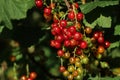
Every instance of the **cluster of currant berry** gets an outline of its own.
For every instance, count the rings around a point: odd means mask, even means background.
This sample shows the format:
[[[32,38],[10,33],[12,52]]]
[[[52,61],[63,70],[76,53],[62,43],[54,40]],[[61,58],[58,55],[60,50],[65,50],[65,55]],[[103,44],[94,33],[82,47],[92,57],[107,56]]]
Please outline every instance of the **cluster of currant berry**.
[[[37,73],[36,72],[32,72],[29,74],[29,78],[26,76],[25,75],[21,76],[20,80],[35,80],[37,76]]]
[[[101,59],[105,52],[105,49],[109,47],[110,45],[109,41],[105,41],[104,38],[103,32],[101,31],[93,31],[92,28],[84,26],[84,25],[82,22],[84,18],[84,14],[79,10],[79,6],[77,2],[73,2],[70,4],[70,8],[68,10],[64,11],[63,9],[60,9],[56,6],[60,6],[60,2],[59,4],[51,2],[50,6],[45,7],[43,11],[44,11],[44,15],[45,19],[49,19],[52,21],[51,28],[51,33],[54,37],[54,39],[50,41],[50,45],[58,50],[57,52],[57,56],[60,58],[61,64],[59,69],[62,74],[69,80],[77,79],[80,80],[82,79],[84,73],[85,73],[84,69],[86,68],[85,65],[89,64],[94,60],[99,59]],[[39,8],[41,8],[43,4],[43,1],[41,0],[36,0],[36,6]],[[91,58],[89,57],[93,57],[93,59],[91,61]],[[57,7],[58,9],[54,8]],[[51,16],[53,17],[50,17]]]

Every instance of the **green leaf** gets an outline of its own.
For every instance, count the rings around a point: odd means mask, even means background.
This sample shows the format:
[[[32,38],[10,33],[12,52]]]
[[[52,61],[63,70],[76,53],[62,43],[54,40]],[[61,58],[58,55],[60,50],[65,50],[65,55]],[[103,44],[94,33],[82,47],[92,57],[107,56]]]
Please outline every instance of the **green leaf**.
[[[120,57],[120,49],[118,48],[114,48],[116,49],[112,50],[108,56],[112,56],[110,57],[115,58]]]
[[[34,4],[34,0],[0,0],[0,12],[1,16],[0,17],[0,21],[4,21],[3,22],[7,28],[12,29],[12,26],[11,19],[19,19],[27,17],[26,16],[26,14],[27,10],[31,8]]]
[[[91,23],[88,23],[86,19],[83,20],[83,24],[84,22],[85,26],[89,26],[89,27],[93,28],[97,25],[104,28],[110,28],[111,26],[111,21],[112,21],[111,17],[106,17],[102,15],[100,15],[100,17],[95,20],[95,21],[90,24]]]
[[[96,22],[94,25],[94,23],[92,24],[88,23],[86,19],[84,17],[83,22],[85,26],[90,26],[88,27],[94,28],[96,26]]]
[[[100,15],[100,17],[95,20],[91,25],[95,25],[95,24],[100,26],[101,27],[106,28],[110,28],[111,26],[111,21],[112,21],[111,17],[106,17],[102,15]]]
[[[120,42],[118,41],[111,43],[109,49],[108,47],[108,51],[110,51],[112,49],[120,46]]]
[[[115,78],[111,77],[102,77],[104,78],[100,77],[96,76],[98,77],[91,77],[87,80],[119,80],[120,78],[120,77],[113,77]]]
[[[120,35],[120,25],[116,25],[115,28],[114,35]]]
[[[114,5],[118,5],[119,4],[119,0],[115,1],[96,1],[84,4],[80,6],[81,11],[85,14],[89,13],[91,11],[97,7],[104,7],[108,6],[112,5],[110,6]]]

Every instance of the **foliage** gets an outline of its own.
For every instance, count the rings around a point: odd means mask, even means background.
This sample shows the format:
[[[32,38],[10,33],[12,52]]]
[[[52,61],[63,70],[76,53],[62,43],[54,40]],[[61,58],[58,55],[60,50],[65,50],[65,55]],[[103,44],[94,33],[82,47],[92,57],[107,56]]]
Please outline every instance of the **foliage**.
[[[39,72],[37,80],[42,79],[46,80],[57,79],[63,80],[64,79],[59,72],[58,69],[60,63],[57,58],[55,53],[56,49],[50,47],[49,42],[52,38],[53,37],[50,33],[50,26],[51,22],[45,20],[43,16],[43,11],[42,13],[43,8],[39,9],[35,6],[35,1],[33,0],[0,0],[0,54],[1,52],[0,58],[1,58],[0,62],[1,64],[5,61],[8,63],[8,67],[7,76],[12,77],[15,75],[10,73],[15,73],[11,67],[15,68],[14,69],[18,69],[18,73],[22,73],[19,76],[19,77],[25,73],[26,72],[25,70],[26,64],[33,64],[29,66],[31,72],[32,71],[36,71],[38,74]],[[78,1],[81,12],[85,14],[85,16],[83,22],[86,26],[92,27],[94,31],[98,29],[103,30],[105,34],[105,38],[111,42],[111,45],[107,50],[106,54],[108,54],[108,60],[106,59],[102,59],[109,63],[112,69],[117,68],[115,67],[120,67],[119,62],[118,64],[120,57],[120,18],[119,13],[120,15],[119,6],[119,0],[108,0],[110,1],[104,0],[87,0],[86,4],[81,4],[80,0]],[[88,80],[119,80],[120,78],[118,77],[111,78],[111,76],[107,78],[105,74],[104,77],[98,76],[93,77],[89,76]],[[60,4],[66,6],[63,0],[58,0]],[[18,63],[16,68],[13,63]],[[19,71],[20,69],[24,69],[24,71]],[[15,58],[16,56],[16,61],[14,61],[14,56]],[[117,59],[117,63],[113,61]],[[50,0],[46,3],[50,3]],[[70,0],[71,2],[75,0]],[[35,14],[33,13],[37,13],[37,15]],[[12,59],[13,61],[9,61]],[[0,69],[2,69],[2,65]],[[0,77],[2,73],[1,72]]]

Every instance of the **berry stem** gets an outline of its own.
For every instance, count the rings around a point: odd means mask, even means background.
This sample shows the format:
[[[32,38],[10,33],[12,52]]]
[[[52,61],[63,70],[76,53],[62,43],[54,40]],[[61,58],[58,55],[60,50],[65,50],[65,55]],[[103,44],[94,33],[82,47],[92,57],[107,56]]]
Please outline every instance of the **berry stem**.
[[[14,79],[17,80],[18,80],[17,76],[16,67],[17,65],[14,61],[13,67],[14,75]]]
[[[29,71],[29,65],[27,63],[26,66],[27,77],[29,77],[30,72]]]
[[[69,11],[70,8],[70,5],[68,1],[66,0],[64,0],[65,3]]]
[[[63,60],[64,59],[60,58],[61,64],[62,67],[63,65]]]
[[[75,58],[76,55],[75,54],[77,47],[75,47],[73,53]]]

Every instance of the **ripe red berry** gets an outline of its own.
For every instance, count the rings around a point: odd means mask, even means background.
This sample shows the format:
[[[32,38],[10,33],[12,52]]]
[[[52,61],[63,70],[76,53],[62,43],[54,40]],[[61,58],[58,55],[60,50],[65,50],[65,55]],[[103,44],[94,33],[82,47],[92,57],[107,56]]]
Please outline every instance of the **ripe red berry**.
[[[104,44],[104,37],[100,36],[99,38],[98,36],[98,43],[102,44],[103,42]]]
[[[64,28],[65,27],[67,26],[67,21],[65,20],[60,20],[60,26]]]
[[[75,50],[77,51],[75,52],[77,55],[81,55],[82,54],[82,50],[79,48]]]
[[[59,70],[60,72],[64,72],[66,70],[64,66],[60,66]]]
[[[75,34],[73,36],[75,40],[81,40],[83,37],[81,33],[77,32],[75,32]]]
[[[85,41],[81,41],[80,44],[80,48],[83,49],[87,48],[87,42]]]
[[[38,8],[42,8],[43,4],[43,1],[41,0],[35,0],[35,3]]]
[[[52,34],[54,35],[61,34],[61,32],[60,34],[61,30],[60,27],[53,27],[55,28],[51,29]]]
[[[65,48],[66,47],[70,46],[71,42],[70,44],[70,40],[65,40],[64,43]]]
[[[27,80],[34,80],[32,78],[28,78]]]
[[[68,40],[70,38],[68,36],[64,34],[63,36],[64,40]]]
[[[61,43],[55,40],[55,46],[54,47],[58,49],[59,48],[61,48]]]
[[[79,21],[83,20],[83,13],[79,12],[78,14],[77,12],[77,20]]]
[[[30,78],[33,79],[35,79],[37,77],[37,73],[35,72],[31,72],[30,74]]]
[[[61,57],[64,55],[64,51],[62,50],[58,50],[57,53],[58,56]]]
[[[70,46],[73,47],[77,45],[77,41],[75,39],[71,39],[70,42]]]
[[[69,31],[67,31],[66,36],[67,34],[68,38],[72,38],[72,33]]]
[[[46,7],[45,9],[44,7],[44,14],[49,15],[47,16],[51,15],[51,8]]]
[[[94,38],[97,39],[99,38],[99,32],[95,32],[93,35]]]
[[[104,47],[107,48],[110,46],[110,42],[109,41],[105,41],[104,43]]]
[[[77,9],[79,8],[79,4],[77,2],[72,4],[74,5]]]
[[[102,31],[99,31],[99,36],[104,36]]]
[[[51,40],[50,42],[50,46],[54,47],[55,45],[55,40]]]
[[[57,27],[58,27],[58,23],[53,23],[51,26],[52,28]]]
[[[75,26],[71,26],[67,29],[73,34],[77,31],[76,30]]]
[[[57,35],[56,37],[55,35],[55,40],[59,41],[57,42],[62,42],[64,38],[63,35]]]
[[[68,14],[68,19],[73,20],[75,19],[75,15],[74,11],[70,11]]]

